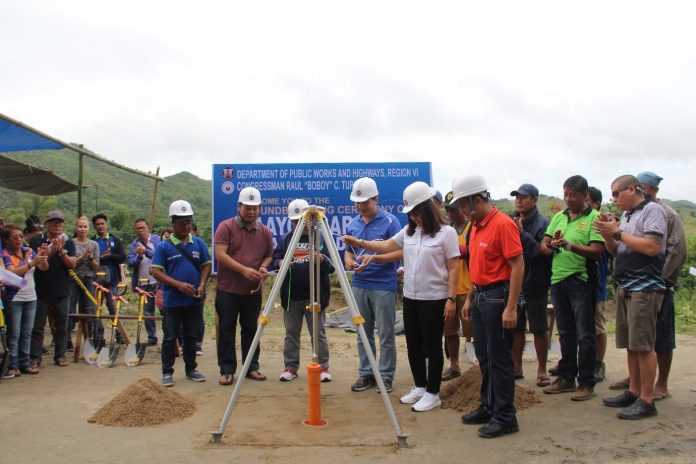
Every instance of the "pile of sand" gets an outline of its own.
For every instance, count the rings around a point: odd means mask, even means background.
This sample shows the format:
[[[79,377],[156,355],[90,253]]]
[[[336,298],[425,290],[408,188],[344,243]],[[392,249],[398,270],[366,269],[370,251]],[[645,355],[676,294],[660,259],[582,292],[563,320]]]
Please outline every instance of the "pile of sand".
[[[174,391],[157,384],[148,378],[143,378],[126,388],[90,418],[87,422],[110,426],[121,426],[132,427],[156,425],[176,422],[192,415],[195,410],[195,404]]]
[[[467,412],[477,408],[480,403],[481,374],[478,366],[473,366],[459,377],[447,383],[441,390],[440,395],[442,402],[442,407]],[[535,392],[526,388],[516,385],[515,390],[515,397],[514,404],[517,410],[523,410],[541,402],[536,396]]]

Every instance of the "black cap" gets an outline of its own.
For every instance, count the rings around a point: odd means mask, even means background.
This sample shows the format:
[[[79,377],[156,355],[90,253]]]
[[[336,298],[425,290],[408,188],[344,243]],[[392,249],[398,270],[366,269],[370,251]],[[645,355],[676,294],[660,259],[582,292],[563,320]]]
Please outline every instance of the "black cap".
[[[513,196],[531,196],[537,198],[539,195],[539,191],[534,185],[530,184],[522,184],[518,189],[511,192],[510,195]]]

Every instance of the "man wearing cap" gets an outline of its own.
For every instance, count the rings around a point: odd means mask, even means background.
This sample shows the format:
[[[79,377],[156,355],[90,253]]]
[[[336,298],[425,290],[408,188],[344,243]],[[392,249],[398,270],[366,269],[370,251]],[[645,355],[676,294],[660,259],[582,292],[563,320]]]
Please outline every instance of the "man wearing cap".
[[[489,203],[490,196],[485,179],[479,175],[469,175],[454,179],[452,203],[458,204],[463,213],[473,221],[469,244],[469,268],[473,289],[468,295],[462,310],[464,317],[473,319],[475,349],[482,375],[482,381],[479,408],[462,416],[464,424],[485,424],[477,430],[480,437],[493,438],[519,431],[514,402],[515,388],[514,369],[510,349],[512,342],[511,331],[517,324],[517,305],[524,273],[523,251],[519,231],[513,220]]]
[[[657,355],[658,376],[653,391],[653,400],[662,400],[668,396],[668,380],[671,368],[673,351],[676,347],[674,293],[679,286],[678,281],[679,275],[687,256],[687,246],[683,223],[680,215],[674,209],[657,198],[660,182],[664,179],[653,172],[646,171],[638,174],[637,178],[642,188],[651,199],[663,207],[667,216],[666,254],[662,274],[666,287],[665,293],[657,319],[656,330],[655,351]],[[628,378],[616,383],[629,384]]]
[[[221,222],[214,235],[214,252],[218,267],[217,291],[215,305],[219,323],[219,336],[217,340],[217,350],[220,373],[219,384],[224,385],[232,384],[237,365],[235,346],[237,319],[241,327],[241,340],[242,362],[244,362],[249,352],[255,334],[262,301],[262,284],[268,273],[268,268],[271,264],[273,251],[273,238],[270,229],[257,220],[260,214],[261,194],[256,188],[246,187],[240,191],[237,207],[239,215]],[[266,380],[266,376],[259,371],[260,346],[256,346],[246,377],[258,381]]]
[[[37,269],[35,273],[35,282],[37,298],[37,306],[31,340],[30,355],[32,368],[37,368],[41,365],[44,337],[44,331],[48,314],[52,315],[55,326],[55,341],[54,364],[63,367],[70,364],[65,355],[68,340],[67,325],[67,318],[69,307],[71,280],[69,274],[69,269],[75,269],[76,263],[74,243],[63,233],[64,217],[60,211],[55,210],[48,212],[45,223],[45,232],[30,241],[30,247],[37,252],[42,245],[46,244],[48,248],[48,270]]]
[[[355,248],[348,246],[345,251],[344,257],[346,269],[355,272],[352,284],[352,290],[364,321],[364,327],[373,355],[377,358],[374,336],[375,326],[380,339],[379,371],[387,391],[391,391],[397,362],[394,326],[396,315],[397,267],[402,255],[402,251],[384,255],[373,255],[362,248]],[[354,202],[359,214],[348,225],[347,234],[363,241],[380,240],[387,240],[398,233],[401,228],[399,221],[394,215],[378,208],[379,193],[375,181],[367,176],[356,180],[353,184],[350,199]],[[372,373],[365,347],[358,336],[359,376],[350,389],[355,392],[363,391],[376,386],[376,381]]]
[[[471,223],[456,204],[452,204],[453,193],[449,191],[445,197],[444,206],[452,227],[457,231],[460,256],[458,262],[459,268],[456,301],[456,316],[445,320],[444,326],[445,352],[449,359],[450,365],[442,374],[442,381],[448,381],[460,376],[461,370],[459,363],[459,351],[460,347],[459,332],[460,326],[468,342],[473,334],[473,326],[471,320],[462,319],[461,310],[471,287],[471,282],[468,267],[468,240]]]
[[[554,215],[546,231],[540,247],[542,254],[552,257],[551,296],[559,334],[562,357],[558,364],[557,377],[553,383],[543,389],[544,393],[555,394],[570,392],[572,401],[584,401],[593,397],[596,383],[594,369],[596,361],[595,294],[597,283],[596,261],[600,259],[605,240],[591,225],[599,217],[599,213],[586,203],[588,184],[586,179],[578,174],[567,178],[563,185],[564,198],[567,208]]]
[[[654,403],[653,389],[657,364],[655,353],[656,323],[666,288],[662,273],[665,255],[667,230],[667,216],[664,209],[650,199],[643,191],[637,178],[631,175],[624,175],[615,179],[611,186],[613,200],[623,212],[620,223],[604,215],[594,223],[594,228],[605,238],[609,252],[615,257],[614,279],[617,285],[616,347],[627,349],[627,361],[630,381],[629,388],[616,397],[608,397],[603,400],[605,406],[622,408],[617,415],[620,419],[636,420],[657,415]]]
[[[523,248],[524,272],[522,289],[523,301],[519,308],[517,326],[514,331],[513,356],[516,378],[522,377],[522,355],[524,347],[526,323],[529,322],[529,330],[533,335],[538,364],[536,379],[536,385],[542,387],[549,386],[550,380],[546,371],[546,366],[549,341],[547,313],[548,293],[550,285],[551,271],[551,257],[541,254],[540,245],[544,237],[549,221],[539,213],[537,208],[538,190],[533,184],[524,184],[509,194],[515,198],[515,211],[513,218],[518,228]]]

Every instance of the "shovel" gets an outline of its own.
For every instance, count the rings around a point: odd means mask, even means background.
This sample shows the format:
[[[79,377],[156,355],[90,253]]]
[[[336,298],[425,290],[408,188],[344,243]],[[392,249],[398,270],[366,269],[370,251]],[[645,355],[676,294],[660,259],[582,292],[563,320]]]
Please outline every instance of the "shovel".
[[[7,345],[6,336],[6,329],[4,317],[4,309],[0,303],[0,342],[3,350],[0,361],[0,382],[3,376],[6,372],[8,368],[10,357],[10,353],[9,349]]]
[[[154,298],[154,294],[145,291],[139,287],[135,287],[135,291],[139,293],[139,304],[137,325],[136,334],[136,343],[127,346],[124,356],[124,362],[129,367],[135,367],[141,362],[144,357],[146,350],[146,344],[140,342],[140,336],[141,330],[143,323],[143,319],[144,305],[147,298]],[[145,278],[141,279],[141,283],[147,283],[149,279]]]
[[[96,301],[97,299],[95,319],[93,320],[91,338],[86,341],[83,351],[83,357],[89,364],[93,365],[97,363],[98,355],[99,350],[105,345],[103,336],[98,338],[97,336],[101,313],[102,311],[102,303],[104,295],[109,293],[109,289],[106,288],[95,282],[94,284],[97,294]]]
[[[122,302],[128,303],[122,295],[119,295],[111,298],[116,302],[116,308],[114,318],[112,322],[112,330],[110,342],[108,349],[104,346],[100,351],[97,360],[97,366],[101,368],[112,367],[118,355],[119,349],[119,345],[116,344],[115,334],[117,329],[121,305]],[[125,284],[119,284],[119,290],[125,288]]]

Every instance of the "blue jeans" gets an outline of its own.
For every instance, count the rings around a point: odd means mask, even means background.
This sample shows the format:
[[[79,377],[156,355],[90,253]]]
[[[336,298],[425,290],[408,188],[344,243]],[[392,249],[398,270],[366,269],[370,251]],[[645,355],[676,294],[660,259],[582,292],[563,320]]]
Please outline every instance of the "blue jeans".
[[[37,300],[31,301],[12,301],[6,309],[7,322],[8,328],[8,336],[7,340],[10,353],[9,369],[26,369],[30,363],[31,332],[33,328],[37,302]]]
[[[558,372],[561,377],[573,383],[578,376],[578,383],[585,386],[594,387],[596,383],[594,375],[594,369],[596,358],[595,308],[594,299],[595,288],[575,276],[571,276],[551,286],[551,294],[560,340],[562,358],[558,364]]]
[[[373,355],[377,358],[374,336],[375,325],[376,325],[380,341],[379,370],[383,380],[393,381],[397,362],[394,329],[396,314],[396,291],[364,289],[353,287],[352,290],[361,314],[365,321],[363,326]],[[362,340],[359,335],[357,339],[359,358],[359,376],[373,375]]]
[[[474,329],[474,345],[482,376],[480,403],[491,415],[491,420],[501,424],[508,424],[515,418],[516,412],[514,405],[515,386],[514,369],[511,351],[513,335],[512,330],[504,329],[502,325],[502,315],[508,299],[508,285],[488,290],[474,293],[471,310]]]

